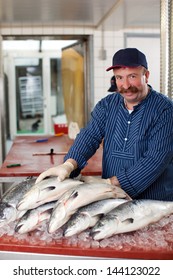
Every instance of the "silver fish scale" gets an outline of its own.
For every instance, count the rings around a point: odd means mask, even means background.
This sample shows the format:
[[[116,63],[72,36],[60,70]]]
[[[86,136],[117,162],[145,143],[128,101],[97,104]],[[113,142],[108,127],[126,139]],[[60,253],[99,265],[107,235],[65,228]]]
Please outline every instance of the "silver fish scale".
[[[173,213],[173,202],[171,201],[167,201],[147,200],[132,200],[134,201],[129,201],[125,203],[120,205],[116,208],[109,212],[105,217],[113,217],[118,216],[119,219],[123,218],[121,219],[123,220],[125,216],[127,220],[128,217],[132,218],[134,217],[136,218],[140,215],[142,215],[146,217],[149,216],[154,215],[154,212],[157,216],[159,213],[163,215]]]
[[[11,205],[15,204],[16,205],[23,196],[34,184],[36,179],[32,178],[27,178],[27,179],[17,184],[13,185],[12,186],[7,192],[5,192],[2,198],[2,202],[6,202]]]
[[[122,220],[124,219],[124,215],[126,215],[126,219],[128,217],[130,218],[134,216],[132,215],[136,215],[139,211],[140,210],[144,211],[146,215],[149,214],[151,214],[151,210],[149,206],[150,201],[145,200],[145,202],[141,200],[134,200],[132,201],[127,201],[124,206],[123,204],[122,204],[117,207],[109,212],[107,215],[107,218],[109,218],[113,217],[118,216],[119,219]],[[152,204],[153,206],[153,203]],[[157,203],[156,204],[157,206]]]
[[[7,209],[5,208],[9,207],[8,203],[4,202],[0,202],[0,218],[3,213],[4,209]]]
[[[64,235],[67,236],[71,236],[82,231],[88,229],[86,228],[92,227],[96,224],[102,215],[104,215],[119,205],[128,201],[124,199],[111,198],[109,199],[105,199],[91,203],[83,207],[79,208],[77,212],[73,214],[69,221],[67,222],[65,227],[64,230]]]
[[[124,199],[112,198],[107,198],[109,199],[104,199],[99,201],[93,202],[87,205],[80,208],[79,208],[78,212],[90,212],[92,216],[93,215],[100,214],[101,212],[105,213],[105,210],[107,210],[107,208],[114,208],[122,203],[126,202],[128,201]]]
[[[157,222],[162,218],[173,213],[173,202],[164,201],[148,200],[135,200],[133,201],[129,201],[120,205],[109,213],[99,220],[97,224],[93,227],[91,231],[91,236],[95,239],[93,240],[98,240],[110,237],[115,234],[124,233],[128,232],[135,231],[149,225],[149,224]]]
[[[27,210],[27,211],[21,218],[19,222],[24,221],[22,220],[27,220],[29,216],[30,217],[33,217],[31,216],[35,213],[38,213],[39,214],[44,212],[48,210],[52,210],[55,205],[56,201],[52,201],[54,202],[49,202],[39,206],[36,208]]]

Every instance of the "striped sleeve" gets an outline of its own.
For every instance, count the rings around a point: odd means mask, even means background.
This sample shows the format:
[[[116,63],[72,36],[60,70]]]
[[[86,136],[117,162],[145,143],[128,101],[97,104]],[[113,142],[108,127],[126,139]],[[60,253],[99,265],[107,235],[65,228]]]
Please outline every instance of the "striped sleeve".
[[[99,147],[105,133],[105,126],[108,103],[110,98],[108,95],[107,97],[98,102],[91,114],[91,118],[86,127],[81,129],[80,132],[77,136],[74,143],[65,157],[65,161],[69,158],[73,158],[78,163],[78,167],[81,169],[85,167],[87,165],[87,161],[91,158]]]

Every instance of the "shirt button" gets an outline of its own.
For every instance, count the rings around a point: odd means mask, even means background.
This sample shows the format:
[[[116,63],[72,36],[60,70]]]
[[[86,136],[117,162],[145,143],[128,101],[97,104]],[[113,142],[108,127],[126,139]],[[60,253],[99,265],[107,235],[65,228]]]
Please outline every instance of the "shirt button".
[[[128,125],[129,124],[132,122],[128,121]]]
[[[126,141],[127,141],[127,138],[123,139]]]

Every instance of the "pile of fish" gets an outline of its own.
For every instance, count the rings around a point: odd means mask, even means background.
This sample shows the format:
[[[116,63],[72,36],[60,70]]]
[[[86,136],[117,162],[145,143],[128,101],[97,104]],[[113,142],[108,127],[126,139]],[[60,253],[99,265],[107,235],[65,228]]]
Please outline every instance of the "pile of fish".
[[[20,234],[27,233],[37,229],[41,223],[46,221],[48,225],[48,232],[53,233],[62,227],[64,237],[69,237],[84,231],[90,228],[90,234],[94,240],[101,240],[112,236],[116,234],[135,231],[160,220],[160,219],[173,213],[173,202],[158,201],[150,200],[129,200],[129,196],[120,188],[96,180],[92,180],[88,183],[74,179],[66,179],[62,182],[58,182],[57,177],[52,177],[35,184],[35,179],[29,178],[17,184],[14,184],[3,196],[0,202],[0,228],[15,220],[15,231]]]
[[[22,217],[26,211],[18,211],[17,206],[17,205],[22,198],[25,193],[33,186],[36,180],[33,178],[28,177],[27,179],[19,183],[14,183],[5,193],[2,198],[0,202],[0,227],[5,225],[13,221],[15,221]]]

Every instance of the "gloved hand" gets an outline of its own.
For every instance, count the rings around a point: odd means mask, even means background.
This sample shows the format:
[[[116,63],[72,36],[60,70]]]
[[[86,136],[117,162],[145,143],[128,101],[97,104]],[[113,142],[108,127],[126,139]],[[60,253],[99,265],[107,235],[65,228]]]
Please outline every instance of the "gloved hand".
[[[69,177],[72,171],[75,169],[73,164],[71,162],[67,161],[66,162],[62,164],[55,167],[50,168],[47,170],[41,173],[36,180],[35,184],[36,183],[37,183],[43,180],[44,178],[52,176],[57,176],[59,181],[63,181],[64,179]]]
[[[111,184],[111,180],[109,179],[103,179],[99,177],[95,176],[82,176],[80,180],[86,183],[102,183]]]
[[[115,176],[107,179],[103,179],[99,177],[95,176],[81,176],[81,179],[80,180],[86,183],[104,183],[109,184],[113,186],[114,186],[117,192],[117,197],[122,198],[124,198],[128,200],[132,200],[132,199],[121,187],[119,183],[117,178]]]

